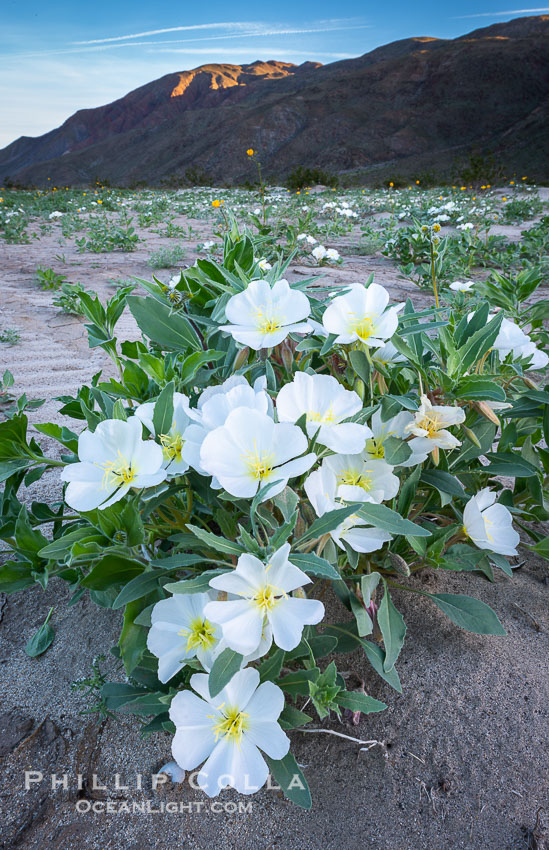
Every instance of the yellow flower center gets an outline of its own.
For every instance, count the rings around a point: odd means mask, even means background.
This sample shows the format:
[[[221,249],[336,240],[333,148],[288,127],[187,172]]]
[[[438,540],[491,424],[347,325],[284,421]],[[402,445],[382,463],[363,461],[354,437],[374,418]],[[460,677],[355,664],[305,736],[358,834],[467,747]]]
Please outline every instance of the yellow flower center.
[[[427,431],[427,436],[431,438],[435,437],[437,433],[440,429],[444,428],[444,424],[436,414],[432,413],[425,414],[425,415],[415,423],[416,427]]]
[[[370,472],[363,473],[357,470],[349,469],[336,474],[339,484],[362,487],[361,488],[368,492],[372,489],[372,476]]]
[[[163,452],[165,459],[172,461],[174,460],[181,461],[181,455],[183,446],[185,441],[183,439],[180,433],[176,431],[169,434],[164,434],[160,436],[160,441],[163,448]]]
[[[327,410],[323,412],[313,411],[308,411],[306,415],[307,421],[314,422],[321,424],[327,424],[332,423],[337,421],[336,417],[333,411],[333,407],[331,405]]]
[[[366,450],[368,454],[375,458],[379,459],[383,459],[385,456],[385,452],[383,442],[374,438],[371,438],[366,441]]]
[[[349,331],[350,333],[354,333],[363,341],[367,340],[371,336],[373,335],[374,329],[374,322],[372,316],[365,316],[358,320],[354,319],[350,322]]]
[[[260,309],[258,309],[256,321],[257,323],[257,329],[260,333],[265,334],[272,333],[278,330],[282,327],[282,322],[280,319],[273,316],[269,317]]]
[[[120,449],[118,452],[118,459],[113,461],[106,462],[101,465],[104,470],[104,473],[101,485],[103,489],[108,489],[113,486],[118,487],[131,484],[137,475],[137,470],[134,469],[129,461],[121,455]]]
[[[186,649],[188,651],[195,649],[209,649],[214,645],[216,640],[215,635],[215,627],[206,619],[197,618],[190,623],[189,627],[182,628],[178,633],[181,636],[187,638]]]
[[[216,743],[221,738],[226,738],[239,744],[243,734],[247,727],[249,714],[241,711],[236,707],[229,707],[225,708],[223,703],[219,708],[221,711],[221,717],[217,717],[218,721],[213,728]],[[210,717],[214,718],[215,714]]]
[[[285,592],[273,585],[267,584],[256,593],[252,600],[254,604],[266,614],[269,611],[283,598],[287,596]]]
[[[242,457],[248,469],[249,475],[255,480],[261,480],[269,476],[272,472],[275,458],[272,453],[258,451],[254,445],[254,450],[246,453]]]

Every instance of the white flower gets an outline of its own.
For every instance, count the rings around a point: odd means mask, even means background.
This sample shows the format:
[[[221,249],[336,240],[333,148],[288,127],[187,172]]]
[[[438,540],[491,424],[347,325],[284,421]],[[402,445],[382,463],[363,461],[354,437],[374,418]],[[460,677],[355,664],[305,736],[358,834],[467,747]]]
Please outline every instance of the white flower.
[[[288,753],[290,744],[289,739],[276,722],[284,706],[284,697],[280,688],[268,680],[259,686],[259,672],[253,668],[247,668],[236,673],[222,691],[212,698],[209,691],[209,676],[205,674],[194,674],[189,681],[196,694],[188,690],[177,693],[170,706],[170,718],[177,728],[172,744],[172,754],[181,769],[190,770],[205,762],[197,777],[198,785],[210,797],[216,796],[222,788],[229,786],[244,794],[254,793],[267,781],[268,767],[259,751],[258,746],[271,758],[279,761]]]
[[[227,380],[215,387],[209,387],[201,394],[196,408],[189,408],[188,413],[194,421],[185,431],[183,436],[185,441],[185,457],[193,468],[202,475],[209,475],[200,462],[200,450],[207,434],[224,424],[230,412],[238,407],[252,407],[262,413],[271,413],[272,403],[263,386],[264,380],[259,377],[252,388],[242,375],[233,375]],[[219,490],[219,483],[214,479],[211,486]]]
[[[207,603],[217,598],[217,594],[210,591],[206,593],[187,594],[177,593],[171,597],[157,602],[151,613],[151,626],[147,639],[147,648],[159,658],[158,669],[158,677],[164,684],[184,667],[188,659],[196,657],[206,670],[210,669],[216,657],[226,645],[222,641],[221,627],[207,618],[204,609]]]
[[[336,212],[346,217],[351,218],[358,218],[358,217],[357,213],[348,208],[344,207],[342,208],[336,208]]]
[[[203,243],[203,247],[202,245],[203,250],[207,250],[211,249],[214,245],[215,244],[214,240],[208,240]]]
[[[386,421],[382,421],[381,415],[382,411],[378,409],[373,415],[371,420],[372,438],[366,441],[366,451],[372,458],[383,459],[385,455],[384,441],[389,437],[393,437],[405,440],[408,436],[407,426],[413,422],[414,417],[409,411],[403,411]],[[409,467],[417,465],[427,459],[429,451],[420,451],[412,446],[411,441],[407,443],[412,451],[411,455],[398,466]]]
[[[326,250],[326,259],[328,259],[335,262],[339,261],[340,257],[339,253],[336,249],[330,248]]]
[[[512,528],[512,516],[508,509],[500,503],[495,503],[496,494],[487,487],[471,498],[465,507],[463,517],[463,525],[465,533],[479,548],[486,549],[498,554],[512,556],[517,554],[516,547],[520,541],[519,534]]]
[[[65,495],[65,502],[78,511],[87,511],[97,508],[103,509],[119,500],[132,488],[142,488],[156,485],[165,479],[166,473],[162,467],[163,459],[162,447],[151,441],[142,441],[142,422],[135,416],[126,421],[116,419],[101,421],[93,433],[86,429],[80,434],[78,442],[78,454],[80,462],[67,465],[61,473],[61,480],[69,482]]]
[[[388,364],[405,362],[406,358],[398,352],[393,343],[389,341],[383,346],[371,353],[371,358],[374,365],[379,364],[383,367],[387,366]]]
[[[266,271],[272,269],[272,265],[265,259],[261,259],[258,263],[258,266],[261,270]]]
[[[48,215],[49,220],[52,220],[57,219],[63,216],[63,212],[57,211],[53,211]]]
[[[526,368],[529,370],[534,370],[544,369],[549,362],[549,357],[547,353],[537,348],[534,342],[531,341],[522,347],[518,353],[521,358],[531,358],[529,363]]]
[[[253,280],[244,291],[231,297],[226,306],[225,313],[231,325],[224,325],[219,328],[231,334],[235,340],[255,350],[274,347],[279,344],[292,332],[302,334],[310,332],[311,326],[304,321],[310,314],[310,304],[306,295],[298,290],[291,289],[287,281],[282,279],[271,285],[265,280]]]
[[[457,225],[457,229],[464,231],[468,231],[473,229],[474,228],[474,224],[469,222]]]
[[[254,497],[258,490],[269,483],[279,481],[265,494],[265,499],[270,499],[283,490],[289,479],[301,475],[309,469],[316,459],[316,455],[312,453],[299,457],[307,449],[307,439],[299,427],[285,423],[277,424],[267,414],[245,407],[240,407],[230,413],[224,425],[210,432],[203,441],[200,453],[201,466],[210,474],[216,477],[221,485],[232,495],[247,498]]]
[[[394,467],[380,459],[374,459],[366,452],[359,454],[335,454],[325,459],[322,465],[327,467],[335,474],[337,483],[337,498],[349,502],[371,502],[379,504],[393,498],[398,492],[400,484],[399,478],[393,474]]]
[[[173,395],[173,419],[171,427],[166,434],[158,435],[163,451],[164,458],[163,466],[166,470],[168,477],[183,474],[189,468],[189,460],[186,454],[184,433],[191,422],[188,397],[176,391]],[[136,407],[135,414],[154,436],[155,432],[153,421],[155,402],[147,402]]]
[[[284,385],[279,391],[276,404],[278,417],[281,422],[296,422],[305,413],[307,435],[312,439],[316,434],[318,443],[336,452],[356,453],[362,451],[366,440],[372,433],[366,425],[344,421],[362,409],[362,401],[356,392],[347,390],[332,376],[324,375],[310,375],[304,372],[298,372],[291,383]]]
[[[309,244],[316,244],[317,240],[313,237],[309,235],[302,233],[297,236],[297,241],[304,241],[304,240]]]
[[[337,334],[336,342],[344,344],[360,341],[369,346],[379,347],[395,333],[398,325],[398,312],[402,305],[386,309],[390,296],[383,286],[373,283],[368,288],[358,284],[350,285],[348,293],[334,298],[325,311],[323,317],[324,328],[331,334]]]
[[[546,353],[538,349],[529,336],[517,325],[513,321],[503,318],[501,326],[498,335],[494,343],[493,348],[498,351],[499,360],[503,362],[511,352],[514,360],[525,358],[531,358],[528,369],[542,369],[546,367],[549,362],[549,358]],[[494,316],[492,315],[488,317],[488,321]]]
[[[357,515],[352,514],[329,533],[336,544],[344,550],[344,541],[355,551],[363,553],[374,551],[382,547],[384,543],[393,538],[389,533],[370,526]],[[337,484],[336,476],[330,468],[323,464],[320,468],[311,474],[305,481],[305,490],[313,508],[319,517],[325,513],[342,507],[342,503],[336,500]]]
[[[269,625],[275,645],[286,651],[292,651],[300,642],[304,626],[319,623],[324,615],[324,606],[320,601],[291,597],[290,592],[311,582],[308,576],[289,561],[290,545],[286,543],[270,557],[267,565],[251,554],[240,555],[235,570],[210,579],[210,587],[233,594],[239,598],[226,601],[211,601],[205,608],[206,615],[221,626],[225,642],[232,649],[244,655],[255,653],[260,645],[263,630]]]
[[[454,291],[465,292],[469,292],[474,285],[474,281],[469,280],[467,281],[456,281],[450,284],[449,288]]]
[[[325,247],[321,245],[316,246],[311,252],[312,256],[318,261],[316,262],[321,262],[327,256],[327,252]]]
[[[460,441],[446,429],[465,421],[465,412],[461,407],[453,406],[433,405],[426,396],[422,394],[420,407],[414,416],[413,421],[406,426],[405,431],[414,435],[409,442],[410,447],[415,453],[432,452],[436,449],[446,449],[451,450],[461,445]]]
[[[179,272],[171,277],[167,284],[167,286],[170,290],[174,290],[177,285],[181,282],[181,272]]]

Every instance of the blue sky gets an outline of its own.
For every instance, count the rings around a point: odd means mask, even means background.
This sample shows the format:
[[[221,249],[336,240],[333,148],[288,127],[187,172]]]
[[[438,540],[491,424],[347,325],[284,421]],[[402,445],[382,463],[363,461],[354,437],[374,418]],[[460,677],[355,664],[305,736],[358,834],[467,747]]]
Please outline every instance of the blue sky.
[[[167,73],[188,69],[207,62],[231,62],[240,64],[257,60],[277,59],[299,63],[310,59],[326,63],[358,55],[395,40],[412,36],[456,37],[478,27],[524,15],[549,13],[549,8],[524,8],[496,0],[467,0],[456,5],[433,0],[417,3],[404,0],[382,3],[365,0],[278,0],[274,3],[222,2],[215,0],[205,3],[129,0],[95,0],[91,2],[65,2],[37,0],[4,0],[0,38],[0,148],[22,135],[37,136],[59,125],[76,110],[105,104]]]

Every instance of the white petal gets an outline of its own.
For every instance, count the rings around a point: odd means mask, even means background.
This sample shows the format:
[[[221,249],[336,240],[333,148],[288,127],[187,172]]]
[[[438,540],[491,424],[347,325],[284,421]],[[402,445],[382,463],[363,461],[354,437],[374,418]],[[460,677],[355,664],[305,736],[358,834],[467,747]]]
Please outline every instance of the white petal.
[[[245,733],[247,739],[257,747],[264,751],[268,756],[276,760],[280,760],[288,753],[290,746],[290,740],[286,734],[276,722],[265,720],[255,720],[251,719]]]

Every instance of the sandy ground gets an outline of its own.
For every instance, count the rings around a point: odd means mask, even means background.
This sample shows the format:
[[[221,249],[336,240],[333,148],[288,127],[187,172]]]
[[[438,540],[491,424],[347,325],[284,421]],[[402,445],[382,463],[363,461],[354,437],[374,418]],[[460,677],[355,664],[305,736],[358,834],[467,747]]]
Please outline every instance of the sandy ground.
[[[547,671],[549,619],[547,614],[548,564],[528,554],[511,581],[500,575],[494,585],[472,575],[418,575],[413,581],[432,592],[462,592],[477,596],[496,610],[509,634],[506,638],[476,636],[458,629],[423,598],[410,594],[395,597],[409,628],[399,666],[404,692],[399,696],[377,677],[358,653],[347,658],[347,669],[366,681],[367,692],[389,704],[385,712],[368,716],[355,728],[332,719],[325,727],[366,739],[385,740],[386,747],[359,754],[359,746],[329,736],[292,733],[292,750],[305,768],[315,804],[310,814],[295,808],[269,788],[248,799],[225,791],[213,808],[199,791],[169,783],[153,791],[151,777],[170,757],[170,738],[167,734],[140,741],[137,719],[122,716],[99,723],[83,712],[89,703],[70,688],[73,680],[90,675],[93,657],[107,653],[120,628],[121,613],[97,608],[86,597],[67,609],[67,589],[58,582],[0,600],[0,799],[3,811],[2,848],[162,850],[175,847],[328,850],[339,848],[392,850],[547,850],[549,825],[547,742],[549,693]],[[49,292],[41,292],[33,278],[37,266],[51,267],[106,297],[113,292],[108,280],[152,274],[145,261],[152,251],[175,242],[143,231],[146,241],[132,254],[79,255],[69,244],[63,247],[66,264],[52,259],[59,253],[58,232],[29,245],[1,245],[0,283],[1,325],[19,328],[22,338],[16,346],[0,346],[0,373],[7,367],[14,373],[17,393],[49,398],[74,391],[101,368],[110,368],[101,351],[89,351],[83,321],[57,312]],[[398,301],[409,293],[419,306],[427,297],[398,279],[393,264],[381,257],[348,256],[343,268],[326,269],[326,279],[334,284],[363,280],[372,271]],[[53,604],[56,641],[41,658],[29,659],[22,650]],[[28,499],[55,500],[61,491],[55,471],[30,488]],[[62,421],[55,400],[31,414],[32,421]],[[139,337],[131,316],[124,314],[119,326],[119,338]],[[25,771],[41,771],[44,780],[25,790]],[[122,678],[116,660],[109,658],[102,667],[114,677]],[[148,813],[117,811],[127,803],[148,806]],[[187,264],[194,262],[197,239],[187,242]],[[333,242],[344,256],[352,237]],[[211,231],[203,222],[191,222],[207,239]],[[158,811],[167,803],[184,805],[183,811]],[[311,269],[296,265],[290,278],[309,273]],[[335,601],[329,616],[345,620]],[[51,788],[51,773],[66,782]],[[77,811],[95,803],[99,811]],[[108,800],[117,812],[104,811]],[[521,229],[505,228],[511,237]],[[158,273],[167,281],[171,272]]]

